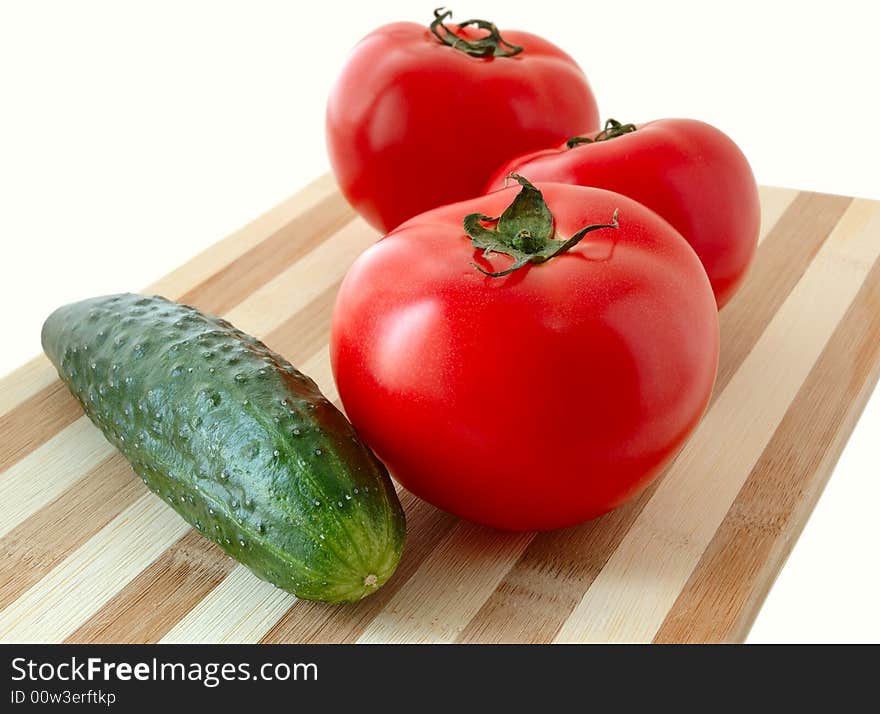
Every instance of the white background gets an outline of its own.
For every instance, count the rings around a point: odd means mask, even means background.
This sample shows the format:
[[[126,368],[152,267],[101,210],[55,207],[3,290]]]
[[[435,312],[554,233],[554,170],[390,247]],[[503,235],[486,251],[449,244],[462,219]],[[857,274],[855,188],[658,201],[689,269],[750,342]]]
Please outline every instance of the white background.
[[[96,294],[139,289],[326,171],[322,116],[327,92],[351,45],[380,23],[400,19],[427,22],[436,2],[195,3],[49,2],[0,2],[0,304],[3,312],[0,375],[38,352],[40,323],[55,305]],[[880,107],[877,88],[879,15],[876,2],[665,2],[629,0],[623,3],[458,0],[455,18],[478,17],[545,35],[573,55],[589,75],[603,115],[636,122],[667,116],[691,116],[716,124],[742,145],[761,183],[880,198]],[[877,504],[880,499],[880,398],[874,395],[822,499],[755,624],[749,641],[880,641]]]

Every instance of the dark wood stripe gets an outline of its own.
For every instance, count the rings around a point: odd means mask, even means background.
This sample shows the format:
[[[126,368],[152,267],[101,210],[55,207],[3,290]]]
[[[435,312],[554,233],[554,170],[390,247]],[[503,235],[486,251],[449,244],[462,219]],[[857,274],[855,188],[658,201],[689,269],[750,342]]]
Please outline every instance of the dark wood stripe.
[[[726,385],[798,281],[852,202],[852,197],[802,192],[796,198],[761,244],[749,275],[735,298],[736,308],[725,307],[720,313],[721,337],[721,362],[715,391],[719,393],[718,384]]]
[[[298,600],[261,640],[265,643],[305,642],[314,643],[347,643],[354,642],[402,586],[413,574],[442,538],[450,531],[457,521],[455,517],[436,509],[406,492],[401,492],[401,501],[406,514],[408,538],[402,559],[393,577],[379,590],[368,598],[353,605],[337,606]]]
[[[219,584],[235,563],[220,549],[194,531],[190,531],[171,546],[146,569],[117,593],[70,637],[71,642],[156,642]],[[326,289],[317,297],[266,337],[266,344],[286,355],[295,364],[304,362],[326,344],[330,318],[339,281]],[[77,485],[68,491],[76,491]]]
[[[179,301],[196,307],[211,314],[224,314],[326,240],[355,217],[355,213],[339,193],[330,195],[259,243],[240,257],[185,293]]]
[[[194,530],[190,530],[97,612],[66,639],[67,643],[155,643],[180,620],[190,609],[223,580],[235,565],[235,561],[223,553],[220,548]]]
[[[341,279],[329,286],[299,311],[290,317],[272,331],[263,341],[271,349],[284,356],[295,365],[299,367],[328,344],[330,323],[337,292],[341,284]]]
[[[880,373],[880,264],[878,260],[778,427],[657,634],[655,642],[708,642],[743,641],[774,579],[788,555],[824,487],[854,425],[874,387]]]
[[[461,634],[460,641],[518,641],[547,642],[551,641],[618,546],[662,479],[662,475],[634,501],[597,520],[569,529],[538,534],[496,590]],[[738,294],[720,313],[721,333],[721,353],[718,375],[712,401],[721,393],[850,204],[851,198],[811,193],[800,193],[761,244],[752,269]]]
[[[143,485],[133,474],[128,464],[120,454],[114,453],[83,476],[78,482],[4,536],[0,542],[0,610],[5,608],[101,529],[146,491]]]
[[[82,410],[76,400],[59,380],[55,380],[5,414],[0,417],[0,432],[2,439],[0,446],[0,473],[12,466],[72,423],[83,414]]]
[[[193,305],[210,314],[222,315],[240,303],[257,289],[281,273],[353,219],[354,213],[341,196],[333,193],[265,239],[238,258],[180,297],[181,302]],[[0,472],[4,471],[67,427],[82,415],[82,409],[60,381],[56,380],[0,417],[0,433],[3,437],[0,447]]]

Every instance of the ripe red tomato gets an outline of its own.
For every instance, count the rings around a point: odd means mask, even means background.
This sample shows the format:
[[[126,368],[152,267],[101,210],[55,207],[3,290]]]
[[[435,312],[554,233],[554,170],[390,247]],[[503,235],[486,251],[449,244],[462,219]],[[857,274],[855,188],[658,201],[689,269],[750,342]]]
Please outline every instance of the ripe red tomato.
[[[586,520],[618,506],[646,486],[683,443],[705,410],[716,375],[719,343],[717,311],[709,282],[696,254],[664,219],[630,198],[604,190],[559,184],[539,184],[540,192],[526,183],[518,194],[515,187],[430,211],[405,223],[360,255],[341,286],[332,320],[331,359],[338,390],[351,421],[406,488],[436,506],[474,521],[510,530],[553,529]]]
[[[571,144],[523,155],[501,166],[489,183],[487,189],[494,190],[504,185],[506,176],[512,172],[522,173],[537,181],[552,181],[604,188],[629,196],[654,210],[669,221],[693,247],[707,272],[720,309],[732,297],[742,280],[754,255],[760,226],[760,205],[757,185],[746,158],[733,141],[718,129],[702,122],[686,119],[660,119],[637,127],[610,121],[599,135],[588,135],[593,141]]]
[[[499,164],[525,152],[554,145],[579,132],[593,131],[599,127],[598,108],[585,75],[572,58],[548,41],[526,32],[499,31],[493,24],[478,20],[450,26],[445,24],[451,13],[436,11],[433,27],[405,22],[386,25],[369,34],[355,47],[329,97],[326,118],[326,135],[331,165],[344,196],[369,223],[385,232],[422,211],[480,194]]]

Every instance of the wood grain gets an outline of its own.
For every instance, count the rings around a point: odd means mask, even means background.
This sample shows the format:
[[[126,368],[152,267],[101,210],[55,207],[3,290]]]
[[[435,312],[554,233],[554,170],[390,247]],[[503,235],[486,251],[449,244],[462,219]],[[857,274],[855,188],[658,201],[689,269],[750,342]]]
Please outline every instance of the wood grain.
[[[24,520],[43,508],[93,468],[113,455],[113,449],[86,417],[81,415],[75,422],[61,431],[0,475],[5,497],[0,502],[0,538]]]
[[[557,636],[556,642],[613,641],[648,641],[653,638],[743,484],[865,277],[880,249],[876,234],[862,229],[878,208],[858,202],[852,204],[733,377],[710,409],[696,431]],[[720,434],[737,448],[719,449]],[[641,585],[637,589],[630,586],[634,579]]]
[[[0,381],[0,415],[4,415],[35,394],[57,380],[57,375],[45,355],[39,355],[9,374]]]
[[[35,358],[0,382],[0,484],[0,640],[16,642],[421,642],[740,641],[818,497],[880,371],[880,203],[785,189],[761,188],[763,216],[757,261],[739,293],[721,313],[722,354],[715,394],[703,423],[658,483],[617,511],[577,527],[544,534],[507,534],[464,523],[401,491],[408,522],[408,546],[398,572],[379,593],[351,607],[303,602],[260,581],[195,532],[146,490],[64,391],[45,357]],[[327,351],[329,320],[336,291],[349,264],[378,236],[342,201],[330,179],[324,177],[148,288],[227,318],[262,338],[313,377],[331,400],[338,402]]]
[[[265,283],[324,242],[326,236],[341,228],[356,216],[339,194],[331,194],[300,215],[281,227],[267,238],[181,296],[180,301],[212,313],[225,314],[234,308],[241,300],[241,295],[248,295],[262,287]]]
[[[880,262],[876,261],[868,277],[761,456],[655,637],[656,642],[738,641],[744,639],[770,587],[813,508],[880,373]]]
[[[103,605],[121,587],[131,580],[161,554],[165,543],[181,537],[188,529],[187,524],[153,494],[145,494],[122,512],[0,613],[0,642],[60,642]]]
[[[114,454],[86,472],[73,488],[69,488],[21,523],[0,540],[0,560],[4,563],[0,574],[0,610],[37,582],[93,535],[102,529],[121,511],[147,492],[141,481],[133,477],[130,467],[121,454]]]
[[[434,549],[437,543],[447,535],[457,521],[454,517],[435,508],[406,492],[401,492],[401,501],[406,514],[408,535],[405,551],[395,574],[375,595],[351,606],[343,607],[305,601],[299,601],[286,612],[262,638],[263,642],[277,644],[287,642],[331,643],[354,643],[391,599],[412,576]]]
[[[235,566],[235,562],[221,551],[219,547],[201,536],[197,531],[190,530],[123,588],[64,640],[73,643],[112,643],[117,642],[156,643],[199,602],[203,600],[218,585]]]
[[[7,435],[0,461],[0,474],[43,444],[52,436],[71,424],[83,414],[75,399],[58,379],[55,379],[0,417],[0,433]]]
[[[326,175],[317,179],[292,196],[243,227],[202,252],[182,266],[149,286],[143,292],[178,298],[195,289],[240,259],[253,249],[259,249],[260,245],[329,198],[338,197],[335,185],[331,177]],[[354,216],[347,207],[336,201],[329,206],[331,211],[340,211],[350,216]],[[257,266],[258,270],[277,271],[274,260]],[[288,234],[291,242],[295,244],[301,239],[295,234]],[[237,286],[233,283],[226,283],[225,290],[236,290]],[[320,220],[329,222],[333,220],[331,216],[322,216]]]
[[[653,494],[664,474],[635,500],[593,522],[575,528],[539,534],[463,633],[460,641],[520,642],[528,636],[530,642],[551,642]],[[766,214],[754,267],[736,297],[720,314],[720,325],[722,346],[716,383],[710,406],[726,386],[765,329],[769,321],[801,276],[850,203],[849,198],[811,194],[794,197],[789,194],[777,205],[777,220],[771,223]],[[762,291],[755,287],[772,283],[772,289]]]
[[[227,577],[175,625],[160,641],[164,643],[248,643],[257,642],[265,631],[287,611],[295,598],[269,584],[254,577],[244,566],[236,565]],[[240,601],[259,603],[259,607],[234,607]]]

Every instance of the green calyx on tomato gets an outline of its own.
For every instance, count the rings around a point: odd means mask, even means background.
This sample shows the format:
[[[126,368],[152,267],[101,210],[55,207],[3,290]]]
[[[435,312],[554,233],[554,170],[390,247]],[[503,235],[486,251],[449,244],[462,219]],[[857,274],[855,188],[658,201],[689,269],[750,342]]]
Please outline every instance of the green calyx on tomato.
[[[636,125],[631,123],[623,124],[614,119],[608,119],[603,129],[591,139],[587,137],[573,137],[566,142],[567,148],[573,148],[577,145],[594,143],[609,140],[637,130]]]
[[[522,52],[524,48],[506,41],[501,37],[500,32],[495,24],[484,20],[472,19],[457,24],[459,29],[474,25],[490,34],[473,40],[464,39],[444,24],[444,21],[452,16],[452,12],[443,7],[434,10],[434,19],[428,29],[443,43],[453,48],[472,56],[481,57],[511,57]]]
[[[513,265],[506,270],[495,272],[487,271],[475,263],[471,263],[477,270],[490,277],[502,277],[510,274],[530,263],[535,264],[543,263],[573,248],[590,232],[607,228],[618,229],[618,209],[614,210],[610,223],[588,225],[566,240],[555,240],[555,221],[540,191],[523,176],[513,173],[509,175],[523,187],[509,206],[496,218],[479,213],[467,214],[463,220],[464,231],[472,240],[473,248],[483,250],[484,257],[494,253],[502,253],[515,259]],[[487,228],[483,223],[495,224],[494,228]]]

